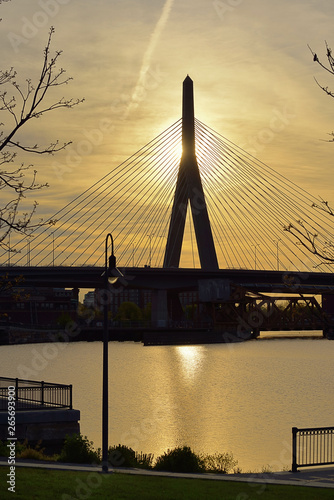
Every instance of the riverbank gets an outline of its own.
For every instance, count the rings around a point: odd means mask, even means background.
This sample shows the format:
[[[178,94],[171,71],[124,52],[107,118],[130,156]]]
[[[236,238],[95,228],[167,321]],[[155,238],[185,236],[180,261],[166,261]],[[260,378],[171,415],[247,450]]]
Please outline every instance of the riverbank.
[[[248,333],[247,334],[230,331],[214,331],[210,329],[202,328],[161,328],[157,329],[150,327],[129,327],[111,327],[109,330],[109,341],[126,341],[141,342],[145,345],[195,345],[217,343],[240,342],[254,338]],[[4,327],[0,329],[0,345],[28,344],[37,343],[60,342],[76,342],[85,341],[90,342],[103,340],[103,327],[93,327],[81,326],[74,323],[63,329],[33,328],[26,328],[14,326]]]
[[[89,328],[81,326],[73,322],[63,329],[41,328],[37,327],[31,328],[27,328],[15,326],[10,326],[0,329],[0,345],[6,345],[27,344],[40,343],[61,342],[102,341],[103,337],[103,328],[99,327]],[[121,328],[117,327],[109,330],[109,341],[127,341],[142,342],[144,333],[147,330],[143,328]]]

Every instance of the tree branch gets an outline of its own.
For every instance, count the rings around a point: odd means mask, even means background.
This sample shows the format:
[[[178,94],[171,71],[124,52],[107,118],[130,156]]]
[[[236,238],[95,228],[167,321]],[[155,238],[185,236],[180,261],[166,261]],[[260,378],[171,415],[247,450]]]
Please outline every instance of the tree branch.
[[[297,221],[298,226],[291,223],[286,226],[283,226],[283,230],[288,232],[294,236],[297,240],[297,244],[302,245],[307,251],[323,260],[319,265],[325,263],[334,264],[334,245],[330,242],[325,241],[324,243],[318,242],[318,234],[313,233],[309,231],[301,220]]]
[[[47,44],[44,50],[44,56],[42,68],[39,79],[35,88],[30,79],[26,79],[27,87],[24,92],[16,81],[12,81],[15,75],[13,72],[7,78],[4,78],[4,82],[9,83],[13,86],[21,100],[21,108],[19,112],[16,112],[17,102],[15,96],[7,99],[7,92],[0,93],[0,99],[2,103],[0,111],[7,111],[13,118],[15,122],[15,126],[5,136],[2,131],[0,143],[0,151],[9,145],[19,147],[27,152],[44,153],[49,153],[59,151],[55,148],[49,148],[40,149],[37,145],[32,148],[21,144],[13,139],[18,132],[27,122],[33,118],[39,118],[46,113],[61,108],[71,108],[85,101],[83,98],[73,99],[66,99],[63,97],[49,105],[41,108],[41,105],[51,88],[68,84],[71,79],[70,77],[62,79],[62,75],[66,72],[63,68],[56,70],[56,63],[62,52],[58,50],[52,58],[50,55],[50,48],[53,35],[55,31],[51,26],[49,33]],[[70,142],[64,144],[60,149],[63,149]]]
[[[33,171],[30,179],[27,179],[26,175],[32,165],[25,166],[22,162],[19,167],[5,168],[13,165],[17,158],[17,152],[41,154],[53,154],[66,148],[72,141],[67,141],[62,144],[57,140],[46,146],[41,146],[36,143],[31,145],[23,143],[18,137],[18,133],[34,118],[39,118],[45,114],[60,108],[72,108],[85,100],[81,99],[67,99],[63,97],[45,102],[56,88],[68,84],[73,78],[64,76],[65,72],[63,68],[57,69],[56,66],[61,55],[61,50],[51,54],[51,42],[55,31],[52,26],[49,31],[48,39],[44,49],[42,67],[36,85],[29,79],[25,80],[25,85],[21,86],[16,79],[16,73],[13,68],[4,71],[0,69],[0,84],[4,89],[0,94],[0,111],[4,117],[9,118],[11,123],[7,124],[5,118],[0,121],[0,190],[2,190],[2,207],[0,207],[0,247],[15,251],[6,241],[12,231],[29,236],[32,230],[42,225],[53,225],[56,221],[50,220],[45,222],[41,219],[33,223],[33,219],[36,214],[38,203],[34,202],[29,210],[20,214],[23,200],[29,192],[39,190],[48,186],[48,184],[39,184],[36,179],[37,171]]]

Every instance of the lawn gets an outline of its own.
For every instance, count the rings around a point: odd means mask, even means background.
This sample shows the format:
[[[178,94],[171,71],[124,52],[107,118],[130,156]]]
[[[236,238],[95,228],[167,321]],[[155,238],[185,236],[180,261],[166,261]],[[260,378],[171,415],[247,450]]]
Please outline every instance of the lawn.
[[[254,499],[267,500],[296,500],[300,499],[305,500],[333,499],[333,489],[311,488],[295,486],[280,486],[265,484],[256,484],[239,482],[219,481],[200,479],[185,479],[130,475],[117,473],[106,475],[96,472],[55,471],[36,468],[16,468],[16,485],[15,494],[7,490],[7,482],[8,467],[2,466],[0,470],[0,499],[31,500],[82,500],[86,499],[93,500],[122,500],[133,499],[144,500],[148,499],[157,500],[205,500],[209,499],[230,500],[250,500]]]

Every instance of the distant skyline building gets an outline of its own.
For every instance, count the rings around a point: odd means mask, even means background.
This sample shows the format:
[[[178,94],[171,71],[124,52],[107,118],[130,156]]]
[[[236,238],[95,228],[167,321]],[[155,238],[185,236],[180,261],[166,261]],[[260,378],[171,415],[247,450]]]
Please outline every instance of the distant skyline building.
[[[65,317],[75,320],[77,316],[78,302],[78,289],[53,288],[41,287],[15,287],[2,293],[0,297],[0,320],[5,323],[28,326],[39,326],[56,327]]]

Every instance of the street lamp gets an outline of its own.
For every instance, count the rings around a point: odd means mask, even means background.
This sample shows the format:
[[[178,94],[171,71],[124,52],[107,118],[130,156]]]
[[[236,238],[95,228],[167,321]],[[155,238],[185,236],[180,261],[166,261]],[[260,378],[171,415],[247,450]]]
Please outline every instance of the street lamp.
[[[281,241],[280,237],[278,240],[274,240],[272,241],[276,244],[277,250],[276,254],[277,260],[277,270],[279,270],[279,242]]]
[[[121,272],[116,267],[116,258],[114,254],[114,247],[112,235],[108,232],[105,242],[105,269],[102,275],[104,279],[104,285],[105,293],[103,311],[103,322],[104,326],[103,333],[103,379],[102,402],[102,471],[106,473],[108,472],[108,343],[109,339],[108,324],[108,305],[109,301],[107,292],[110,284],[115,284],[119,278],[123,276]],[[108,259],[108,242],[109,238],[111,242],[111,254]]]
[[[151,263],[152,249],[152,236],[151,234],[147,234],[147,237],[149,237],[150,244],[149,259],[149,267],[151,267]]]
[[[55,253],[54,238],[54,230],[52,233],[52,239],[53,237],[52,244],[52,256],[53,254],[52,263],[53,267],[54,267],[55,259]]]
[[[30,266],[30,241],[28,237],[27,244],[27,266]]]
[[[253,244],[250,246],[254,246],[255,256],[254,255],[255,259],[255,271],[257,268],[257,247],[261,245],[258,242],[257,244]]]
[[[134,241],[133,244],[133,255],[132,253],[133,261],[133,267],[135,267],[135,249],[136,241]]]
[[[9,242],[8,243],[8,267],[10,267],[11,263],[11,255],[10,257],[11,249],[10,238],[10,234],[9,232],[8,238]]]

